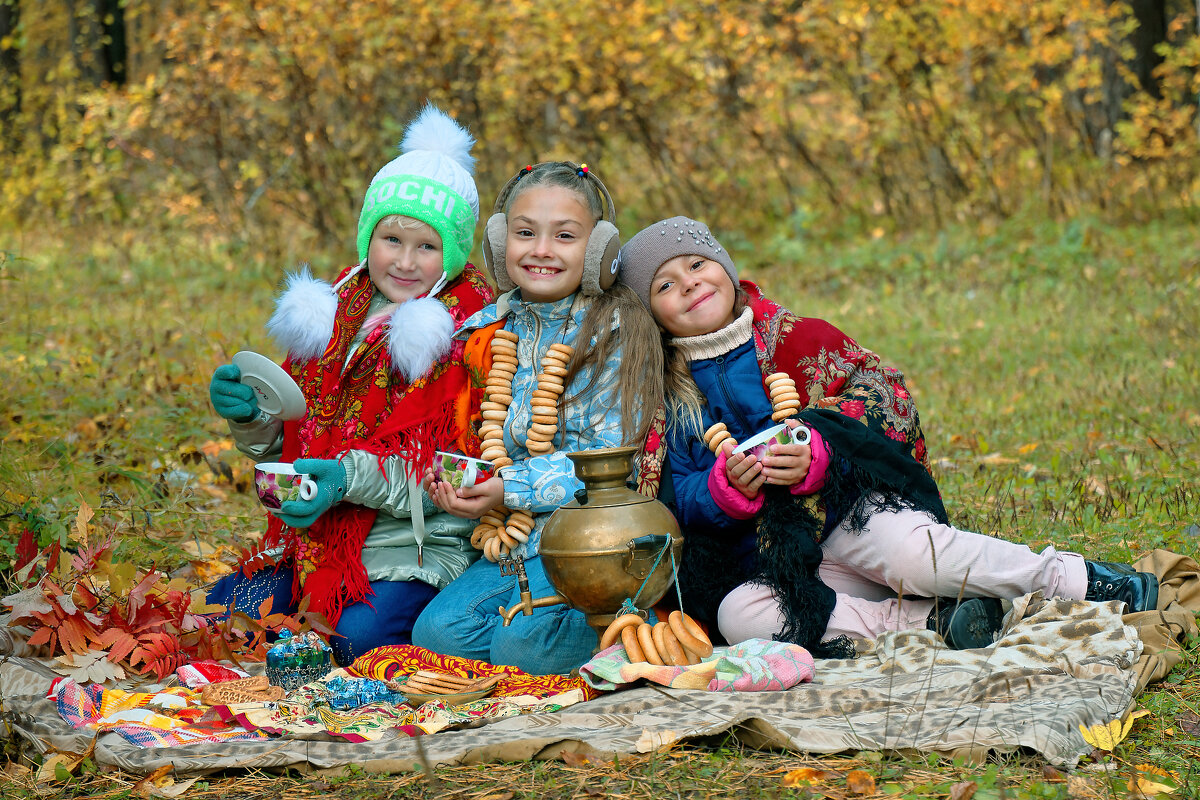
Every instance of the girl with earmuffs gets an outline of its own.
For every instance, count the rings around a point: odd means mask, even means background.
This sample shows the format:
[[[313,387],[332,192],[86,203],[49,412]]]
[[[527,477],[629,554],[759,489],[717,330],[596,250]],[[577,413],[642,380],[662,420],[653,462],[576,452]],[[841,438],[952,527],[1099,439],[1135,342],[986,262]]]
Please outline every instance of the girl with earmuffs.
[[[455,488],[428,472],[424,482],[434,503],[455,516],[481,520],[472,541],[485,555],[448,586],[423,610],[413,630],[413,644],[439,653],[515,666],[531,674],[563,674],[589,660],[598,642],[582,613],[563,605],[536,608],[530,617],[519,613],[506,628],[497,609],[520,602],[515,578],[501,574],[497,559],[521,556],[534,598],[554,594],[538,555],[541,532],[551,513],[583,488],[566,453],[640,442],[644,436],[643,409],[650,407],[663,372],[657,330],[632,290],[614,284],[620,242],[612,199],[601,181],[586,166],[567,162],[545,162],[523,168],[500,192],[485,235],[485,258],[503,295],[465,322],[456,336],[467,339],[467,363],[486,386],[480,409],[482,457],[496,465],[496,475],[469,488]]]

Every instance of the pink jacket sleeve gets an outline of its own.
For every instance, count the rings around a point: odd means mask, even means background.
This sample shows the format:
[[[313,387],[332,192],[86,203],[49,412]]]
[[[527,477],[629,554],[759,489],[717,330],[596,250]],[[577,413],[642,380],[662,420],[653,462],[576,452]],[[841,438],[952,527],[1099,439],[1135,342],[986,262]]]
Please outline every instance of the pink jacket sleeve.
[[[823,488],[827,472],[831,459],[820,434],[815,428],[809,428],[810,438],[811,461],[808,473],[803,481],[790,487],[791,494],[798,496],[813,494]]]
[[[733,519],[750,519],[760,511],[766,499],[762,494],[752,500],[747,498],[730,483],[726,472],[726,455],[721,452],[710,471],[708,478],[708,486],[713,499],[721,510]]]

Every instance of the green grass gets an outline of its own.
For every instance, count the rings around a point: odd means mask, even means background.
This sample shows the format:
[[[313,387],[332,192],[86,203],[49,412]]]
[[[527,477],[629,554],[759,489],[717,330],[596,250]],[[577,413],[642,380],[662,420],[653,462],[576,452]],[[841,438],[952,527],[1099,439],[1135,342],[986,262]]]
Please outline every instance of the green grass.
[[[1083,218],[1063,224],[1017,219],[997,225],[930,233],[835,239],[811,230],[751,244],[732,233],[722,237],[747,275],[797,313],[829,320],[905,372],[916,397],[947,506],[958,525],[1041,547],[1050,544],[1120,561],[1159,546],[1194,555],[1200,538],[1200,243],[1188,221],[1164,220],[1140,227],[1110,228]],[[48,245],[46,236],[0,239],[0,510],[2,531],[32,526],[46,542],[71,527],[82,500],[97,510],[96,522],[119,530],[124,558],[171,568],[195,553],[241,543],[261,530],[261,512],[247,491],[246,460],[231,452],[213,460],[199,451],[228,439],[225,427],[208,406],[206,386],[212,369],[244,346],[278,356],[261,331],[283,266],[212,243],[179,242],[171,252],[132,236],[70,248]],[[798,755],[745,751],[730,740],[719,740],[590,766],[543,763],[437,769],[433,781],[424,776],[241,775],[209,778],[188,796],[290,797],[329,794],[351,797],[563,797],[852,796],[843,776],[807,788],[782,786],[788,770],[819,762]],[[1044,776],[1041,760],[1023,754],[981,765],[869,755],[819,761],[835,774],[861,768],[873,776],[881,796],[947,797],[957,781],[976,780],[978,797],[1126,796],[1125,775],[1108,782],[1098,773],[1080,773],[1071,785]],[[1118,765],[1153,763],[1200,785],[1193,762],[1200,756],[1200,666],[1193,643],[1181,665],[1138,701],[1150,711],[1113,757]],[[84,772],[58,796],[128,796],[135,779]],[[0,584],[14,537],[0,535]],[[0,797],[18,796],[22,782],[0,783]],[[339,261],[325,257],[317,270],[326,275]]]

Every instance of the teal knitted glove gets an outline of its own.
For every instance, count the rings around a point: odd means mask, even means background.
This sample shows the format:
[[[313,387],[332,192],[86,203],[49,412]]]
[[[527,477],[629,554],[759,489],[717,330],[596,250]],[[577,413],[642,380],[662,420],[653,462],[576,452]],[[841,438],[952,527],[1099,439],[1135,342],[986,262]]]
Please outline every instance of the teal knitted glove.
[[[347,474],[344,466],[337,459],[300,459],[294,462],[294,467],[298,473],[306,473],[317,485],[317,493],[309,500],[296,500],[284,502],[278,510],[267,510],[288,525],[295,528],[309,527],[326,511],[345,496],[347,489]]]
[[[239,382],[241,375],[239,368],[232,364],[225,364],[215,369],[210,384],[210,399],[216,412],[225,419],[242,423],[252,421],[259,413],[256,397],[252,388]]]

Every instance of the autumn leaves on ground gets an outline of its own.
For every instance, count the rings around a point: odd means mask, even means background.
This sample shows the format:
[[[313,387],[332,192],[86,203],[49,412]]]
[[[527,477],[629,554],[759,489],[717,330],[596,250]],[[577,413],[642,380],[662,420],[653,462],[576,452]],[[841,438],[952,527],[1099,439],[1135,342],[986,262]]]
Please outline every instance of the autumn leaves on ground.
[[[615,195],[622,231],[683,211],[708,221],[746,274],[798,313],[828,319],[905,371],[925,423],[931,459],[952,517],[962,528],[1124,560],[1157,546],[1195,555],[1200,541],[1200,240],[1197,236],[1196,8],[1191,4],[929,2],[723,3],[696,10],[657,0],[630,2],[619,16],[591,0],[559,6],[455,0],[407,3],[403,13],[372,3],[107,3],[0,5],[0,493],[0,593],[16,594],[34,577],[15,568],[34,551],[61,546],[53,573],[112,615],[90,629],[61,607],[44,643],[63,650],[121,652],[116,660],[83,655],[63,670],[162,673],[183,646],[219,654],[229,638],[189,639],[187,593],[215,579],[262,530],[263,513],[249,488],[249,461],[236,453],[206,397],[210,372],[243,347],[278,356],[262,329],[283,271],[306,259],[326,278],[352,258],[351,235],[366,178],[391,154],[400,130],[426,97],[458,115],[480,138],[478,183],[485,207],[513,168],[544,157],[591,161]],[[1200,666],[1193,641],[1171,676],[1138,700],[1144,713],[1092,734],[1096,752],[1070,777],[1020,754],[977,765],[930,756],[864,754],[819,760],[746,748],[724,738],[608,763],[568,756],[563,762],[464,767],[383,777],[239,774],[191,784],[188,797],[354,796],[359,797],[793,796],[994,798],[1187,794],[1200,782]],[[166,790],[167,779],[98,773],[85,753],[47,764],[50,796],[126,796]],[[30,794],[40,765],[31,748],[8,744],[0,797]]]

